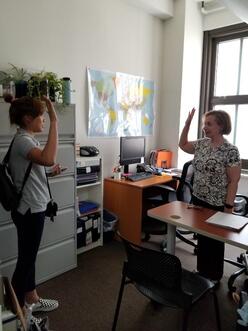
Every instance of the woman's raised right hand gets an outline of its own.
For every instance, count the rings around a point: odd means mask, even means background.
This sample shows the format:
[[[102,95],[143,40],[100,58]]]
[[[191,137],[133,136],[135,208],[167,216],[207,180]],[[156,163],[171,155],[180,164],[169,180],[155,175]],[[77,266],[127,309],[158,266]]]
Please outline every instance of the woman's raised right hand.
[[[53,105],[51,101],[48,97],[43,95],[41,98],[45,103],[47,108],[48,116],[49,114],[50,121],[55,121],[57,120],[57,116]]]
[[[196,110],[197,109],[193,108],[192,109],[189,113],[185,123],[186,126],[190,127],[192,120],[194,116],[194,114]]]

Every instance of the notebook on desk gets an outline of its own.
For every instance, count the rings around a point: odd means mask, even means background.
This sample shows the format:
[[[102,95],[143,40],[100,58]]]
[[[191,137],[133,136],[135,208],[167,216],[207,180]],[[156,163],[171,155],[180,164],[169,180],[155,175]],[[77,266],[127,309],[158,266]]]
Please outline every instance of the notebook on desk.
[[[208,223],[222,227],[236,231],[240,231],[246,224],[248,224],[248,217],[238,216],[231,214],[220,212],[218,212],[206,220],[207,224]]]

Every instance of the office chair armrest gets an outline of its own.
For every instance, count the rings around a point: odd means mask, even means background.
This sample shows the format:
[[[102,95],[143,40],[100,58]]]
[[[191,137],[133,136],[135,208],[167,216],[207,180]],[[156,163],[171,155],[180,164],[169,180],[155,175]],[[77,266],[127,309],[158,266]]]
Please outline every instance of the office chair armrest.
[[[168,191],[172,192],[176,192],[177,191],[173,188],[167,185],[154,185],[154,187]]]
[[[181,179],[181,177],[177,175],[173,175],[172,178],[172,179],[180,181]]]
[[[191,195],[193,192],[193,187],[188,181],[184,181],[184,184],[190,189]]]
[[[193,190],[193,187],[190,182],[184,179],[183,179],[179,176],[172,176],[172,179],[177,180],[179,181],[179,185],[183,186],[184,184],[189,187],[189,188],[192,194]]]

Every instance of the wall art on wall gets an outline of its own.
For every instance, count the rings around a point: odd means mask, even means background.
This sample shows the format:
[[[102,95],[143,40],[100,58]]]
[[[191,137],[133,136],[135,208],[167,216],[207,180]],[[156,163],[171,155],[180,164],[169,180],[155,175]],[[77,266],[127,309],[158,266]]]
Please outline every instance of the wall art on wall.
[[[147,80],[142,77],[118,72],[115,73],[87,68],[89,100],[89,111],[88,136],[129,136],[152,135],[153,131],[154,115],[153,103],[154,97],[154,82]]]

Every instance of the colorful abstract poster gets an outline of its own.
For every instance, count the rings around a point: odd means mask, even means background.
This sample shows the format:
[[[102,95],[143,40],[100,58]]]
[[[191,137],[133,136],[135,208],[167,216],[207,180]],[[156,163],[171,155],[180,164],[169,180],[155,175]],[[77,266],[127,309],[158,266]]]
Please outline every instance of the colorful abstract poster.
[[[146,80],[142,77],[127,74],[118,72],[114,73],[105,71],[96,70],[87,68],[88,80],[89,102],[89,112],[88,135],[91,136],[139,136],[152,135],[153,131],[154,115],[153,105],[154,95],[154,82]]]

